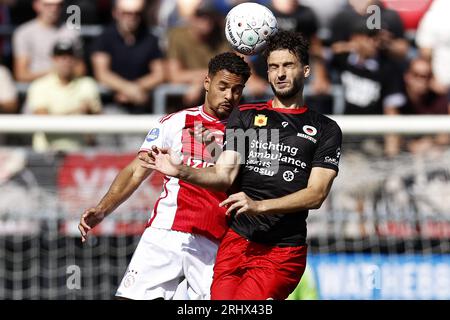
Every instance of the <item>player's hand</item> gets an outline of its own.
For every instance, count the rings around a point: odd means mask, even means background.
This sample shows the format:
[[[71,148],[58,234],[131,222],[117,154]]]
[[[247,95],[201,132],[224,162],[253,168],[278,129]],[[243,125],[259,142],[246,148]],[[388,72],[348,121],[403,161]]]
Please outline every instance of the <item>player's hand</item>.
[[[250,198],[243,192],[239,192],[231,195],[225,200],[218,205],[221,207],[228,207],[225,215],[229,215],[236,210],[236,216],[243,213],[250,214],[257,214],[261,213],[260,201],[255,201]]]
[[[153,146],[151,151],[147,152],[148,158],[140,154],[139,159],[143,161],[141,164],[142,167],[151,169],[156,170],[160,172],[165,175],[170,176],[176,177],[179,175],[180,171],[181,160],[179,156],[169,148],[160,148]]]
[[[82,243],[86,241],[88,232],[97,225],[104,219],[105,215],[105,213],[97,208],[90,208],[85,211],[82,215],[80,219],[80,224],[79,222],[78,228],[81,234]]]
[[[188,131],[190,135],[194,137],[194,139],[203,144],[204,142],[207,146],[211,143],[216,141],[216,138],[212,132],[202,125],[198,124],[193,127],[194,128],[189,128]]]

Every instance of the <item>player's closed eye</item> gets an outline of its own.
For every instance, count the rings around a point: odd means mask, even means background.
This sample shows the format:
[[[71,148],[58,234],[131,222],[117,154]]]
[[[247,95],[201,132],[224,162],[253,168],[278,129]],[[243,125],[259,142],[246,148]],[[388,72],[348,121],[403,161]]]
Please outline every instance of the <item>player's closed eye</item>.
[[[242,94],[243,90],[243,88],[239,88],[241,87],[237,88],[233,88],[232,90],[233,94]]]

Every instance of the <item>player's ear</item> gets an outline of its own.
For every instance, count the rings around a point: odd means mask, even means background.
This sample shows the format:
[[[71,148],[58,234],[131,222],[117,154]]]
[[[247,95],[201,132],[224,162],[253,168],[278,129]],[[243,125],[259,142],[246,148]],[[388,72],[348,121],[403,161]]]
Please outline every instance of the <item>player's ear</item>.
[[[209,75],[205,77],[204,82],[204,88],[206,92],[208,92],[210,88],[211,80],[209,76]]]
[[[305,65],[303,68],[304,76],[306,78],[308,78],[310,74],[310,67],[309,65]]]

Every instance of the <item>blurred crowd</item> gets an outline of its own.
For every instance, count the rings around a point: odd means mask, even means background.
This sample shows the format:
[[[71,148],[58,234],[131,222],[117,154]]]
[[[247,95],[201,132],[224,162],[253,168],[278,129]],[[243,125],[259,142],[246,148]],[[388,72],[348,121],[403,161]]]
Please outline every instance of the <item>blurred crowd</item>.
[[[162,84],[184,84],[186,89],[182,94],[171,96],[167,101],[167,113],[202,103],[203,83],[209,59],[217,53],[231,50],[224,36],[224,18],[232,7],[244,1],[228,0],[74,0],[0,0],[0,113],[49,114],[65,115],[76,114],[154,114],[153,93]],[[450,0],[412,0],[404,1],[382,0],[253,0],[269,7],[278,19],[279,28],[300,31],[310,40],[310,54],[313,74],[307,82],[306,103],[309,107],[325,114],[383,114],[387,115],[410,114],[448,114],[450,110],[450,21],[445,17],[450,10]],[[252,75],[247,84],[243,102],[270,98],[271,89],[266,80],[266,65],[261,56],[245,57],[252,66]],[[448,138],[445,134],[402,141],[396,136],[384,137],[384,155],[396,155],[402,147],[417,153],[426,150],[432,144],[449,144]],[[73,140],[65,141],[57,136],[52,137],[35,135],[33,142],[36,148],[52,145],[69,148],[79,146],[82,142]],[[341,110],[337,110],[333,88],[337,86],[342,88],[344,102]]]

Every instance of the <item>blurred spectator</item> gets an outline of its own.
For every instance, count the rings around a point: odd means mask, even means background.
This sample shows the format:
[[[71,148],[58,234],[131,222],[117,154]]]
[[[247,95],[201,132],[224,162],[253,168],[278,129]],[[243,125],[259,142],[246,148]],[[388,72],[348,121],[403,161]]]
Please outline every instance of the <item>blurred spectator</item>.
[[[409,114],[448,114],[449,112],[447,97],[445,94],[440,94],[434,91],[434,89],[431,84],[433,78],[432,67],[429,61],[424,58],[420,57],[412,60],[404,76],[405,91],[407,102],[402,110],[402,113]]]
[[[423,58],[417,58],[412,60],[407,71],[404,76],[405,92],[407,99],[406,107],[402,108],[402,114],[413,114],[420,115],[433,114],[437,115],[440,114],[445,115],[450,114],[450,110],[446,94],[436,93],[433,89],[431,82],[433,77],[431,65],[427,59]],[[424,136],[416,138],[408,139],[407,149],[415,154],[420,153],[429,152],[431,148],[442,145],[448,145],[450,141],[448,134],[439,134],[432,136]]]
[[[298,0],[272,0],[269,7],[277,19],[278,27],[283,30],[294,30],[303,34],[308,39],[312,39],[316,35],[318,28],[318,20],[313,10],[303,4]]]
[[[183,96],[183,105],[190,106],[196,105],[202,101],[203,90],[203,82],[207,69],[209,59],[219,53],[232,50],[225,38],[224,29],[224,17],[220,15],[215,6],[213,1],[203,0],[197,7],[194,15],[190,17],[187,25],[175,27],[170,30],[168,36],[168,51],[167,49],[169,72],[169,78],[171,83],[180,83],[189,84],[190,88],[187,93]]]
[[[11,75],[10,71],[4,66],[0,65],[0,113],[16,113],[18,110],[18,99],[16,87]]]
[[[450,1],[446,0],[434,0],[430,8],[421,21],[417,30],[416,41],[422,55],[431,61],[433,71],[436,81],[433,85],[436,90],[443,93],[450,89],[450,23],[449,19],[450,5]]]
[[[210,2],[219,13],[224,16],[235,6],[241,3],[249,1],[243,0],[179,0],[156,0],[160,3],[158,13],[159,26],[161,26],[165,29],[171,28],[177,26],[188,24],[192,16],[195,15],[196,8],[200,5],[201,2]],[[271,0],[257,0],[251,2],[263,3],[267,3]]]
[[[392,60],[379,54],[380,38],[377,36],[379,31],[375,29],[368,29],[364,21],[357,20],[353,23],[352,32],[349,44],[351,51],[345,54],[336,55],[334,59],[335,65],[340,72],[340,78],[344,91],[345,105],[344,114],[383,114],[394,115],[399,114],[399,108],[405,104],[406,99],[402,90],[402,84],[401,71],[398,65]],[[385,140],[385,153],[388,155],[395,155],[399,150],[399,142],[398,137],[391,136],[387,136]]]
[[[349,52],[349,40],[352,34],[352,23],[360,19],[367,27],[366,22],[373,12],[367,12],[370,5],[377,5],[380,9],[381,31],[377,34],[380,39],[380,49],[382,50],[392,58],[402,60],[406,59],[409,49],[409,43],[404,37],[404,29],[402,21],[398,13],[395,11],[385,8],[379,0],[348,0],[348,5],[343,8],[333,19],[331,26],[331,38],[332,48],[335,53]]]
[[[187,24],[191,18],[191,17],[195,15],[195,11],[198,6],[202,0],[159,0],[160,4],[159,13],[158,15],[159,25],[163,27],[165,31],[171,28]]]
[[[102,108],[97,85],[93,79],[88,77],[78,77],[76,74],[76,49],[73,43],[67,40],[60,40],[55,44],[53,52],[54,71],[32,82],[28,91],[27,102],[29,110],[35,114],[66,115],[89,114],[95,114],[100,113]],[[44,151],[48,149],[62,151],[71,151],[79,149],[84,143],[83,137],[79,136],[57,135],[46,135],[38,134],[33,137],[33,146],[36,151]]]
[[[0,56],[3,64],[9,67],[11,66],[11,45],[10,40],[8,35],[4,35],[0,33]],[[0,0],[0,28],[6,28],[10,27],[12,28],[10,16],[10,7],[14,2],[14,0]]]
[[[107,108],[106,112],[126,112],[138,114],[151,112],[151,90],[163,82],[165,76],[163,56],[158,44],[158,38],[150,33],[142,20],[145,4],[145,0],[117,0],[113,12],[115,23],[105,28],[103,34],[95,41],[92,56],[93,71],[98,81],[113,90],[114,102],[120,106],[118,110],[111,110],[112,106]]]
[[[347,4],[347,0],[323,0],[319,1],[315,0],[300,0],[302,4],[311,8],[315,13],[318,18],[320,27],[329,29],[332,18],[336,16],[339,11]],[[328,37],[328,34],[324,35]]]
[[[401,72],[396,64],[388,58],[379,55],[379,39],[377,36],[378,31],[368,29],[359,22],[354,23],[354,30],[350,40],[351,52],[344,54],[336,55],[334,61],[336,66],[340,72],[340,77],[345,93],[345,114],[369,114],[398,113],[398,108],[403,106],[405,102],[405,98],[401,91],[402,87]]]
[[[77,30],[68,28],[65,24],[60,22],[63,0],[33,0],[33,8],[37,14],[36,18],[19,26],[13,35],[14,75],[17,81],[24,82],[29,82],[50,72],[52,65],[52,60],[51,53],[53,46],[58,39],[71,39],[81,49],[81,44]],[[83,74],[86,70],[84,64],[80,58],[77,62],[76,70],[77,74]]]

